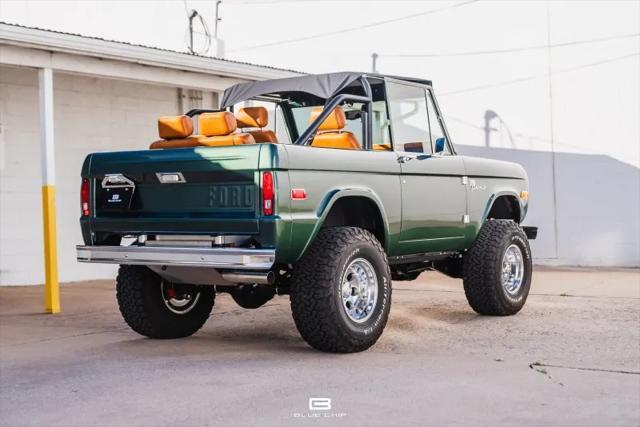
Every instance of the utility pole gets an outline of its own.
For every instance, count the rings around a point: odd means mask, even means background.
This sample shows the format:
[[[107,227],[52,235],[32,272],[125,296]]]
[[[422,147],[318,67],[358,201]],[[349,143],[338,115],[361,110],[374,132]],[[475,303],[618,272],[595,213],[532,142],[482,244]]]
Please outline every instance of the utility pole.
[[[221,20],[220,16],[220,6],[222,2],[222,0],[216,0],[215,5],[215,10],[214,31],[214,39],[218,39],[218,29],[219,25],[218,25]]]
[[[374,52],[371,56],[372,56],[372,71],[373,73],[377,73],[377,60],[379,55],[378,54]]]
[[[496,112],[492,110],[486,110],[484,114],[484,120],[485,124],[484,128],[485,138],[485,145],[486,147],[490,147],[490,141],[491,137],[490,133],[496,129],[492,128],[490,125],[491,120],[495,119],[493,118],[498,118],[498,116]]]
[[[189,16],[189,49],[191,54],[195,54],[194,47],[193,26],[193,19],[198,16],[198,12],[194,9]]]
[[[553,211],[554,215],[554,232],[555,258],[559,257],[558,250],[558,223],[557,200],[556,164],[555,142],[554,133],[553,110],[553,98],[552,75],[551,33],[551,15],[549,1],[546,5],[547,19],[547,48],[548,70],[548,89],[549,111],[550,138],[551,152],[552,180]]]
[[[215,0],[215,9],[214,26],[212,46],[213,48],[213,55],[218,58],[225,58],[225,48],[224,41],[219,38],[219,24],[222,20],[221,16],[220,7],[222,3],[222,0]]]

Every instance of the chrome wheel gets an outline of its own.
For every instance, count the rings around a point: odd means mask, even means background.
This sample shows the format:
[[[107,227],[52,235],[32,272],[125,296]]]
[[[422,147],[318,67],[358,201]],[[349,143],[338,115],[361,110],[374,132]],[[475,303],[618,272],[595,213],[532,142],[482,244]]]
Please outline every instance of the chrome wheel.
[[[512,244],[505,251],[502,261],[502,272],[501,270],[502,286],[509,295],[514,296],[518,293],[523,283],[524,271],[524,262],[522,253],[518,245]]]
[[[350,263],[346,269],[342,281],[342,301],[345,311],[350,319],[357,323],[362,323],[368,320],[372,315],[377,304],[378,288],[378,280],[374,269],[371,263],[363,258],[357,258]]]
[[[188,291],[185,287],[162,281],[161,286],[161,295],[166,307],[173,313],[182,315],[191,311],[196,305],[200,296],[200,292]]]

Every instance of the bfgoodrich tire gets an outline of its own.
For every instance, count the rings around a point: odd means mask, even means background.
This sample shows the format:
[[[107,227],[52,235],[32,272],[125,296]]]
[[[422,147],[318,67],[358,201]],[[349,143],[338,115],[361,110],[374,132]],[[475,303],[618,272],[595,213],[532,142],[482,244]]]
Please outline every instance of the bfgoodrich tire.
[[[525,304],[531,286],[532,266],[531,253],[527,237],[520,226],[512,220],[488,220],[482,227],[475,242],[464,258],[463,273],[463,279],[465,294],[470,305],[478,314],[500,316],[517,314]]]
[[[391,301],[391,276],[385,252],[376,238],[368,231],[354,227],[336,227],[322,229],[299,263],[294,267],[290,299],[293,317],[298,330],[306,342],[315,349],[328,352],[348,353],[366,350],[376,342],[382,333],[388,318]]]
[[[208,318],[214,305],[215,289],[211,286],[201,286],[173,284],[164,281],[156,274],[144,266],[134,266],[122,265],[119,270],[117,278],[117,299],[120,311],[125,321],[135,332],[151,338],[164,339],[180,338],[192,335],[201,328]]]

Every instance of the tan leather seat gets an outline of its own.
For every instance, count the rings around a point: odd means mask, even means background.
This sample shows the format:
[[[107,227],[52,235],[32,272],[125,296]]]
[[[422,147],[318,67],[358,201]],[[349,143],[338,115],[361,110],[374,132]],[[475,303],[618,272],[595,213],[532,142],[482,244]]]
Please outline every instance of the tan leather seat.
[[[222,111],[224,112],[204,113],[199,116],[199,127],[201,135],[191,135],[193,131],[193,126],[190,118],[186,116],[165,117],[161,117],[158,122],[160,137],[164,138],[151,144],[150,149],[187,148],[201,146],[226,146],[250,144],[255,143],[253,136],[247,133],[232,133],[237,129],[236,119],[230,112]]]
[[[341,130],[346,126],[346,117],[342,108],[337,106],[320,125],[317,133],[312,142],[311,146],[316,147],[355,150],[362,149],[353,133]],[[310,117],[310,123],[314,121],[320,114],[323,110],[323,107],[317,107],[312,110]]]
[[[266,108],[262,107],[243,107],[236,113],[237,127],[244,130],[248,128],[258,128],[260,129],[246,130],[246,132],[252,135],[257,143],[278,143],[276,135],[273,131],[262,129],[268,125],[268,112]]]
[[[380,144],[374,144],[373,146],[373,150],[376,151],[392,151],[391,144],[389,143],[384,143]]]
[[[184,114],[179,116],[172,116],[160,117],[158,120],[158,130],[160,138],[167,140],[185,138],[193,134],[193,126],[192,119]]]
[[[253,136],[247,133],[233,133],[237,128],[237,123],[236,119],[232,113],[225,111],[224,112],[208,113],[204,113],[199,116],[199,131],[202,136],[198,137],[198,141],[203,145],[209,146],[240,145],[256,143]]]

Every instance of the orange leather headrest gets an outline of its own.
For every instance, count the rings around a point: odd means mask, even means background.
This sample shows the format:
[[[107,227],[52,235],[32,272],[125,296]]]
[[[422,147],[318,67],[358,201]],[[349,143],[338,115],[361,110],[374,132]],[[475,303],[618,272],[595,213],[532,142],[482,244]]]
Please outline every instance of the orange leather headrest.
[[[170,139],[185,138],[189,136],[193,133],[193,124],[191,118],[182,114],[181,116],[172,116],[160,117],[158,120],[158,129],[160,138],[168,140]]]
[[[245,107],[240,109],[236,115],[237,123],[237,128],[254,128],[256,127],[261,128],[265,127],[268,123],[268,113],[266,107]]]
[[[322,131],[340,130],[344,128],[346,124],[346,117],[343,109],[338,105],[321,124],[317,130]],[[322,107],[315,107],[312,111],[310,117],[310,123],[316,120],[324,108]]]
[[[236,118],[232,113],[225,111],[220,112],[199,114],[199,133],[206,136],[221,136],[228,135],[235,131],[237,127]]]

